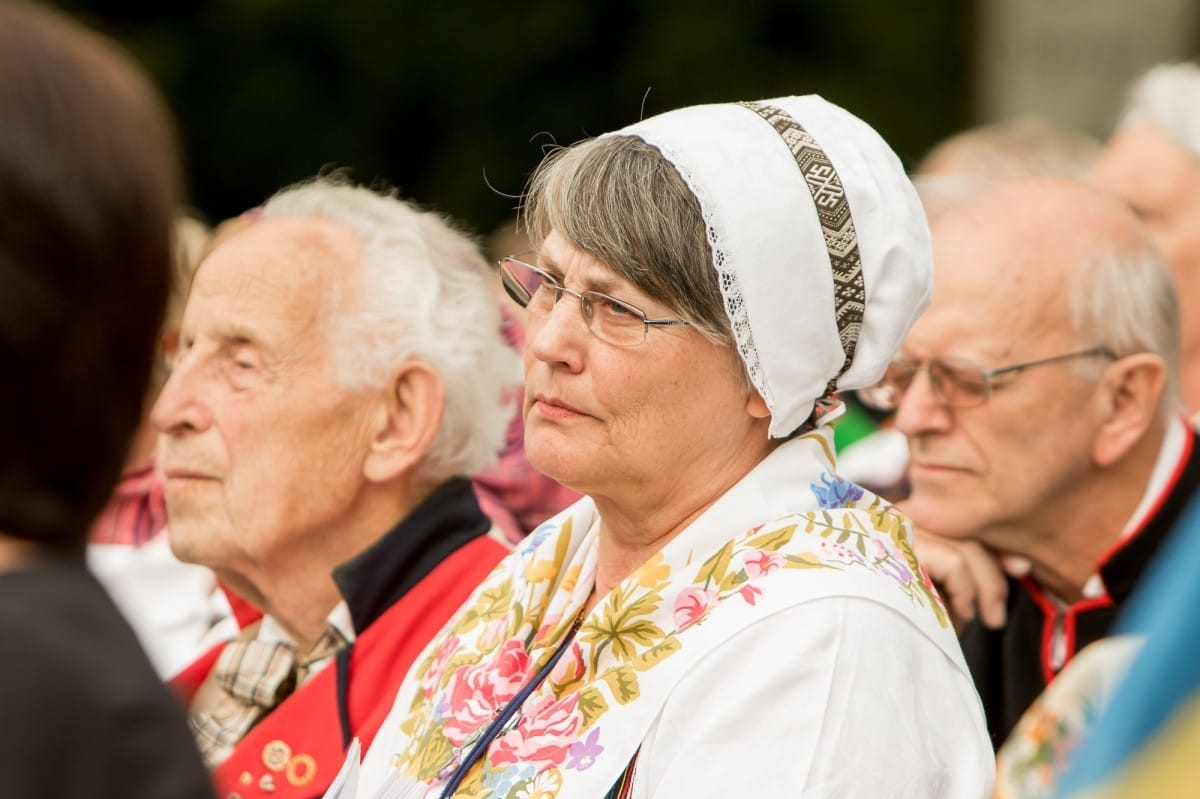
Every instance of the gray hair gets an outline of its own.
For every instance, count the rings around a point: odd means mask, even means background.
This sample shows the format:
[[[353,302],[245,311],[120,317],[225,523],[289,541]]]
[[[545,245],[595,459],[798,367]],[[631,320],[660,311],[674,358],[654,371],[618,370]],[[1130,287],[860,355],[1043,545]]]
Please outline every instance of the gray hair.
[[[443,218],[389,194],[381,194],[338,177],[323,177],[293,185],[274,195],[263,207],[264,218],[317,218],[340,224],[356,234],[363,247],[360,278],[355,290],[331,298],[334,310],[328,332],[335,354],[334,380],[349,389],[384,386],[395,368],[413,359],[431,365],[442,378],[446,403],[442,426],[422,466],[422,478],[435,483],[457,474],[472,474],[493,462],[503,446],[520,375],[518,356],[502,339],[499,305],[488,283],[490,272],[475,242]]]
[[[1200,157],[1200,66],[1189,62],[1171,64],[1160,64],[1148,70],[1132,85],[1120,121],[1121,125],[1144,120],[1157,125],[1179,145],[1196,157]]]
[[[1166,365],[1166,387],[1160,400],[1159,413],[1164,419],[1178,413],[1183,406],[1179,377],[1181,359],[1180,348],[1179,307],[1170,270],[1165,258],[1146,236],[1128,237],[1120,244],[1110,241],[1101,242],[1102,248],[1090,253],[1074,274],[1070,299],[1071,317],[1075,329],[1087,342],[1106,347],[1118,356],[1145,352],[1159,355]],[[1081,373],[1097,366],[1081,362],[1077,366]]]
[[[700,204],[674,166],[656,148],[637,137],[620,135],[587,140],[550,152],[530,178],[522,203],[522,221],[535,247],[555,230],[574,246],[591,255],[687,321],[712,342],[733,347],[733,331],[724,307]]]

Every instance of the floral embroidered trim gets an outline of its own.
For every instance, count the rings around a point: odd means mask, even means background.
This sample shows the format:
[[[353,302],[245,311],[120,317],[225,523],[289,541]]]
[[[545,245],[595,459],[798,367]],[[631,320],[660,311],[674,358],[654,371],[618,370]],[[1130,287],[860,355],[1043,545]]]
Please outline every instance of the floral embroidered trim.
[[[539,690],[529,697],[518,720],[497,738],[480,763],[464,780],[459,791],[465,796],[555,797],[569,773],[589,770],[606,750],[604,717],[612,708],[635,702],[641,695],[640,675],[664,663],[686,646],[691,629],[704,625],[727,607],[754,605],[779,586],[771,575],[792,570],[867,570],[891,582],[915,605],[930,612],[942,628],[948,628],[949,618],[929,580],[922,575],[907,535],[906,522],[886,503],[827,470],[810,486],[819,509],[762,524],[728,541],[696,566],[672,565],[658,552],[612,591],[587,618]],[[525,572],[499,571],[419,667],[423,679],[402,728],[409,742],[391,764],[410,776],[432,785],[455,751],[523,686],[548,660],[572,620],[548,612],[552,597],[570,589],[578,578],[579,563],[567,563],[573,532],[570,516],[559,527],[545,526],[519,548]]]

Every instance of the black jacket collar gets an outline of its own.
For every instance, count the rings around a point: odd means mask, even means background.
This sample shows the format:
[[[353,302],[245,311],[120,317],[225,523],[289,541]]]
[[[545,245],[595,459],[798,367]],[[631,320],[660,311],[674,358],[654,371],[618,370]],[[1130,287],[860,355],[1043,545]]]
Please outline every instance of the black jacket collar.
[[[480,509],[469,480],[456,476],[438,487],[415,509],[372,546],[334,570],[333,577],[349,609],[355,630],[360,633],[417,584],[453,552],[490,529],[491,522]]]

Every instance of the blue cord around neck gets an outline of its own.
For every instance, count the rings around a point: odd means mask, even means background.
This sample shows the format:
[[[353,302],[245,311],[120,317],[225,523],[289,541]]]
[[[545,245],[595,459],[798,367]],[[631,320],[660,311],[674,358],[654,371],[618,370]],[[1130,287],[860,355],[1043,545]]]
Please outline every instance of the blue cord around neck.
[[[460,762],[440,793],[440,799],[450,799],[476,761],[480,759],[510,720],[520,709],[527,698],[545,679],[568,648],[582,621],[582,612],[577,618],[550,659],[534,676],[503,708],[493,719],[479,739]]]

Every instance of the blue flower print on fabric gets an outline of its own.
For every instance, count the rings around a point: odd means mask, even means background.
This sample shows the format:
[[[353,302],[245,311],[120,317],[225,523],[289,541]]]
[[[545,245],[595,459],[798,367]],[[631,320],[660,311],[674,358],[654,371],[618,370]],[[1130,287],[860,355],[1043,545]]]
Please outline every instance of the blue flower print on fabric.
[[[543,543],[556,528],[555,526],[547,522],[536,528],[518,545],[518,550],[523,556],[534,550]]]
[[[822,475],[819,483],[812,483],[810,487],[822,509],[835,509],[849,506],[861,499],[864,493],[863,488],[851,482],[844,480],[826,470]]]
[[[485,762],[483,777],[483,784],[494,796],[501,797],[507,796],[517,784],[526,782],[534,777],[537,771],[531,764],[509,766],[492,771]]]

